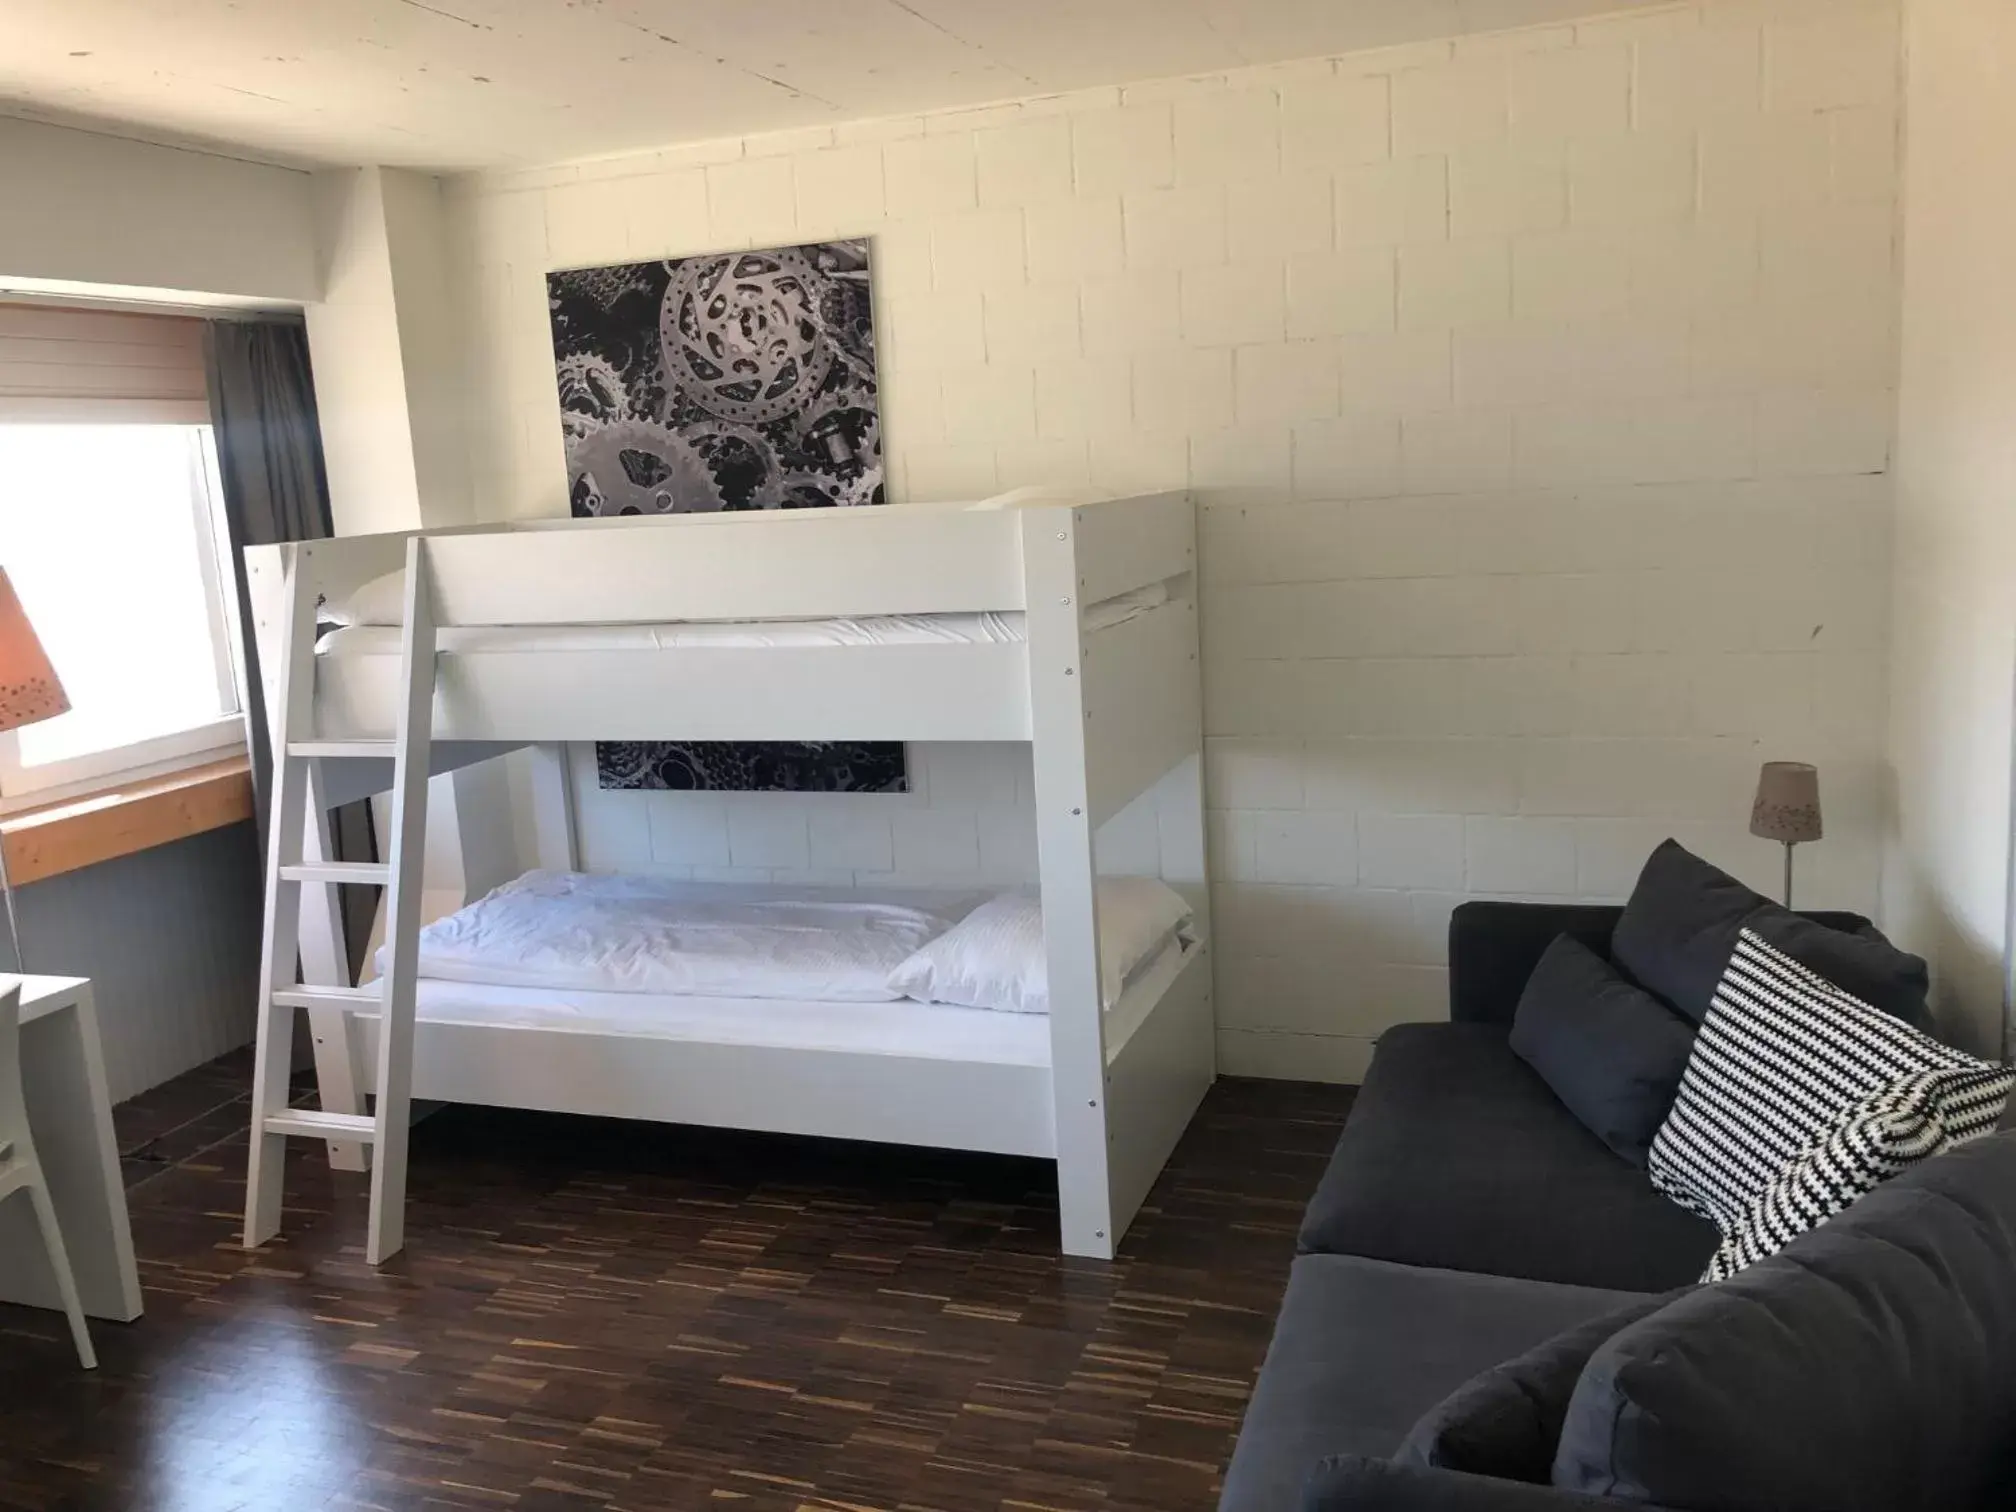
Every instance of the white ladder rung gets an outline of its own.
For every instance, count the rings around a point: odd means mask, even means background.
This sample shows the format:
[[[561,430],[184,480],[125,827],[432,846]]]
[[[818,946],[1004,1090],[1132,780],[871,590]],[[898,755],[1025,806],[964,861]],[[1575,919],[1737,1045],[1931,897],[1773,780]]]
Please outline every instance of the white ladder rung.
[[[376,1138],[376,1122],[371,1116],[333,1113],[310,1110],[291,1110],[268,1116],[264,1122],[265,1133],[321,1139],[336,1138],[369,1141]]]
[[[306,883],[336,883],[384,886],[389,884],[392,869],[385,863],[329,862],[282,865],[279,869],[280,877],[288,881]]]
[[[379,983],[354,987],[312,986],[275,990],[270,998],[276,1006],[314,1010],[327,1009],[349,1012],[378,1010],[383,1002]]]
[[[397,744],[389,740],[344,740],[330,741],[320,740],[290,741],[287,746],[287,754],[294,757],[328,759],[359,759],[388,760],[396,758]]]

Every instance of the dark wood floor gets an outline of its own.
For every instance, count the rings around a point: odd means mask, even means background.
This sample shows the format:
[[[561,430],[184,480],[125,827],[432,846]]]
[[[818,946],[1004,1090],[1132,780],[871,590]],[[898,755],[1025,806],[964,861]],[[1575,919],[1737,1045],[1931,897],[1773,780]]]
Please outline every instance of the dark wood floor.
[[[448,1109],[415,1130],[407,1251],[380,1272],[363,1265],[364,1177],[330,1175],[318,1152],[290,1161],[286,1236],[254,1256],[237,1248],[245,1150],[242,1056],[193,1073],[119,1110],[146,1310],[140,1323],[95,1327],[102,1369],[80,1373],[56,1315],[0,1306],[0,1505],[12,1509],[143,1508],[153,1512],[330,1509],[738,1509],[742,1512],[1203,1512],[1211,1507],[1285,1279],[1296,1220],[1349,1108],[1349,1089],[1228,1080],[1213,1092],[1111,1266],[1057,1256],[1054,1181],[1043,1163],[477,1110]]]

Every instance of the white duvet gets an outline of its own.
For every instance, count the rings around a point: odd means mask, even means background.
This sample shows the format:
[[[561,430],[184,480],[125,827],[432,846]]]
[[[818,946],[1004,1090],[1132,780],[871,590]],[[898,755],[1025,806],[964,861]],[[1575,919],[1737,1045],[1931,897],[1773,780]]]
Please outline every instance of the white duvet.
[[[887,985],[893,968],[960,919],[980,899],[970,896],[921,900],[912,895],[765,896],[760,888],[734,894],[688,882],[637,876],[531,872],[420,932],[419,974],[427,978],[498,985],[713,998],[747,998],[831,1002],[889,1002],[903,995]]]

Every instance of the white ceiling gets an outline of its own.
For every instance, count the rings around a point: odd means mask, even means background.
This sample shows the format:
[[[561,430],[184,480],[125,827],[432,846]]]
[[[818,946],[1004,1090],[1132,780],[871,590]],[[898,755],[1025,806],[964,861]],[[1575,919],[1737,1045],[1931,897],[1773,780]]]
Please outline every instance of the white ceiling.
[[[0,112],[92,125],[163,140],[208,144],[283,163],[377,163],[444,170],[544,163],[698,140],[970,104],[1105,83],[1190,74],[1628,8],[1659,0],[0,0]]]

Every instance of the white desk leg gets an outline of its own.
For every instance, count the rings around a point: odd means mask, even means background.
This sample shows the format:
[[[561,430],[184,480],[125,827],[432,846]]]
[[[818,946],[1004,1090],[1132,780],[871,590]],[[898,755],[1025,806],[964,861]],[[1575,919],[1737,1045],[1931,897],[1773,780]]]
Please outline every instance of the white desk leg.
[[[83,986],[73,1004],[26,1021],[21,1030],[22,1069],[30,1125],[85,1310],[91,1317],[127,1323],[141,1316],[142,1302],[91,989]],[[62,1305],[27,1200],[19,1198],[0,1204],[0,1301],[54,1309]]]

